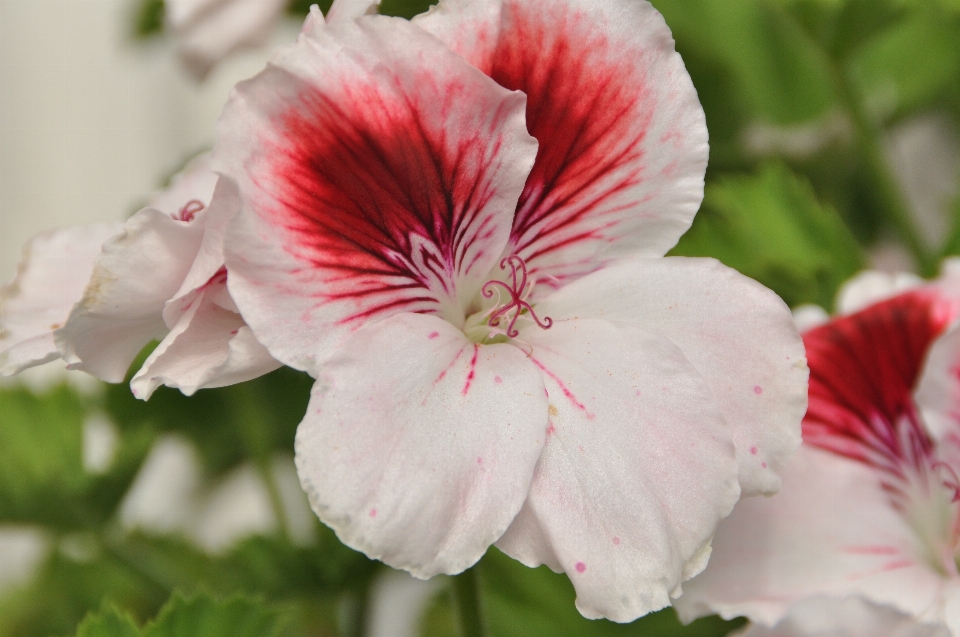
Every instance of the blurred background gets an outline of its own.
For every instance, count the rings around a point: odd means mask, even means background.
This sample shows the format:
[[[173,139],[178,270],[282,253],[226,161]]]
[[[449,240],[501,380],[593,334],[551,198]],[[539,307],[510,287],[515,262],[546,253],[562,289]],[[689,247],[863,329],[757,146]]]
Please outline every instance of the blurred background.
[[[192,617],[205,635],[453,636],[458,634],[445,580],[419,583],[345,548],[310,513],[297,483],[292,460],[293,434],[307,402],[311,379],[286,369],[236,387],[202,391],[190,400],[162,388],[148,404],[134,400],[125,385],[108,386],[50,364],[0,384],[0,636],[126,635],[164,609],[165,617]],[[774,289],[793,307],[814,303],[829,311],[840,284],[867,267],[935,276],[944,257],[960,253],[960,0],[652,0],[670,25],[706,111],[712,146],[704,206],[674,254],[714,256]],[[175,13],[160,0],[0,0],[0,280],[12,280],[23,242],[42,229],[128,217],[190,157],[212,145],[216,119],[232,84],[259,71],[274,45],[294,39],[308,3],[281,4],[235,42],[215,41],[196,19]],[[711,618],[683,628],[669,609],[625,626],[580,618],[567,579],[542,569],[527,569],[492,550],[479,566],[492,634],[515,636],[722,635],[744,624]],[[382,12],[409,17],[427,8],[427,1],[385,0]],[[251,0],[216,0],[223,6]]]

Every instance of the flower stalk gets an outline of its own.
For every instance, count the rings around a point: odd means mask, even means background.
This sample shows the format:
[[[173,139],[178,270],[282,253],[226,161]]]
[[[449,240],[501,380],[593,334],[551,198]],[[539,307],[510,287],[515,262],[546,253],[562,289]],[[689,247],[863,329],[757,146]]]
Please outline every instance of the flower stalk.
[[[451,584],[460,622],[462,637],[485,637],[489,635],[481,608],[480,589],[478,571],[478,567],[473,567],[456,576],[451,579]]]

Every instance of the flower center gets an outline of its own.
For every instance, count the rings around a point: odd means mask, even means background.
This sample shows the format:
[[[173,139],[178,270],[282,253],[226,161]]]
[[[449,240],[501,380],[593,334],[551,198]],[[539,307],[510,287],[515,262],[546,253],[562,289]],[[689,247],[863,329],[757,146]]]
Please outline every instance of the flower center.
[[[492,298],[497,292],[505,291],[508,297],[505,303],[502,295],[498,303],[499,307],[492,312],[487,322],[490,327],[498,327],[503,319],[513,310],[513,314],[505,331],[508,338],[516,338],[520,332],[514,327],[519,317],[526,311],[541,329],[549,329],[552,325],[552,319],[548,317],[538,318],[532,307],[524,298],[528,294],[526,266],[522,258],[515,254],[502,260],[499,267],[505,271],[508,265],[511,269],[512,285],[502,281],[493,279],[484,284],[481,290],[482,294],[485,298]]]

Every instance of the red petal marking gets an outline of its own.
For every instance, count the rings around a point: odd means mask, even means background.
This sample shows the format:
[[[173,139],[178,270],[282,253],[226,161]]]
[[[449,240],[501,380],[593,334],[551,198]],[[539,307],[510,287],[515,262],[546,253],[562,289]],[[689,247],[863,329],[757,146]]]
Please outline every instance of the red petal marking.
[[[488,58],[490,67],[483,70],[505,88],[523,91],[527,96],[527,124],[530,133],[540,142],[537,159],[520,198],[512,232],[511,249],[529,261],[579,242],[606,240],[611,226],[616,225],[616,213],[640,203],[617,197],[642,181],[642,143],[654,110],[633,54],[619,49],[607,39],[606,26],[562,3],[527,3],[505,0],[498,42]]]
[[[280,118],[284,142],[265,142],[272,156],[268,181],[278,204],[266,213],[273,222],[289,230],[293,241],[285,249],[323,271],[329,288],[322,301],[350,299],[357,303],[357,312],[342,319],[344,323],[389,311],[432,312],[443,297],[454,297],[457,275],[467,274],[483,254],[482,245],[494,234],[495,212],[485,209],[495,191],[494,181],[506,132],[449,130],[440,122],[425,123],[414,98],[403,94],[399,77],[395,86],[363,85],[360,79],[351,78],[347,96],[336,101],[310,88],[300,95],[300,103]],[[427,68],[417,82],[443,95],[442,112],[464,107],[472,98],[470,86],[455,84],[437,87]],[[489,115],[493,131],[508,113],[498,111]],[[476,241],[482,249],[469,250]]]
[[[809,407],[803,422],[803,435],[805,442],[849,458],[872,465],[902,478],[904,467],[926,468],[933,455],[933,443],[922,424],[912,396],[930,345],[944,330],[952,318],[945,302],[932,291],[919,289],[879,303],[851,315],[839,318],[803,334],[810,370]]]

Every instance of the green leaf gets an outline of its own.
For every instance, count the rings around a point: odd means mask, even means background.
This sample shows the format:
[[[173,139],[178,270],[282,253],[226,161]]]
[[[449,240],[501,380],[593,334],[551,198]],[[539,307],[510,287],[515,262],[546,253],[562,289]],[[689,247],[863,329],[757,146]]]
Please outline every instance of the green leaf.
[[[483,602],[492,637],[646,637],[653,634],[659,637],[720,637],[744,624],[744,620],[724,621],[715,617],[699,620],[687,626],[682,625],[671,608],[648,615],[629,624],[619,624],[605,620],[587,620],[576,610],[574,589],[565,575],[554,573],[544,566],[534,569],[524,566],[495,549],[490,549],[479,565],[483,588]],[[459,637],[453,607],[447,594],[442,592],[427,610],[421,622],[420,633],[423,637]]]
[[[784,9],[776,3],[757,0],[653,0],[654,6],[663,14],[675,37],[679,49],[690,70],[699,92],[716,82],[715,76],[693,72],[697,69],[716,69],[731,82],[734,93],[727,93],[726,102],[742,102],[756,118],[783,125],[808,121],[824,114],[836,101],[830,64],[822,49]],[[708,126],[712,132],[720,116],[714,109],[708,107]]]
[[[791,306],[811,301],[829,309],[839,285],[862,268],[864,263],[860,247],[832,208],[819,203],[810,185],[781,164],[774,162],[764,166],[754,175],[725,177],[707,187],[703,206],[689,232],[682,238],[672,255],[714,257],[774,290]]]
[[[264,603],[247,598],[237,597],[222,601],[218,601],[203,593],[188,598],[175,593],[155,620],[142,629],[138,629],[130,617],[115,609],[106,609],[95,615],[88,616],[78,627],[77,637],[270,637],[278,633],[280,626],[280,612]]]
[[[77,637],[139,637],[143,635],[131,618],[115,609],[107,609],[95,615],[90,615],[83,620],[76,633]]]
[[[134,398],[126,384],[110,386],[107,390],[106,407],[111,417],[125,429],[147,427],[159,432],[177,432],[190,438],[197,446],[209,475],[218,475],[248,459],[260,460],[270,457],[275,450],[292,451],[296,429],[306,409],[313,380],[307,375],[285,367],[258,379],[229,387],[202,390],[188,398],[176,390],[161,386],[147,403]]]
[[[947,91],[953,90],[960,75],[960,19],[957,15],[941,10],[933,3],[918,5],[907,17],[881,33],[862,46],[852,58],[853,71],[864,92],[872,102],[874,110],[885,116],[911,112],[930,104]]]

